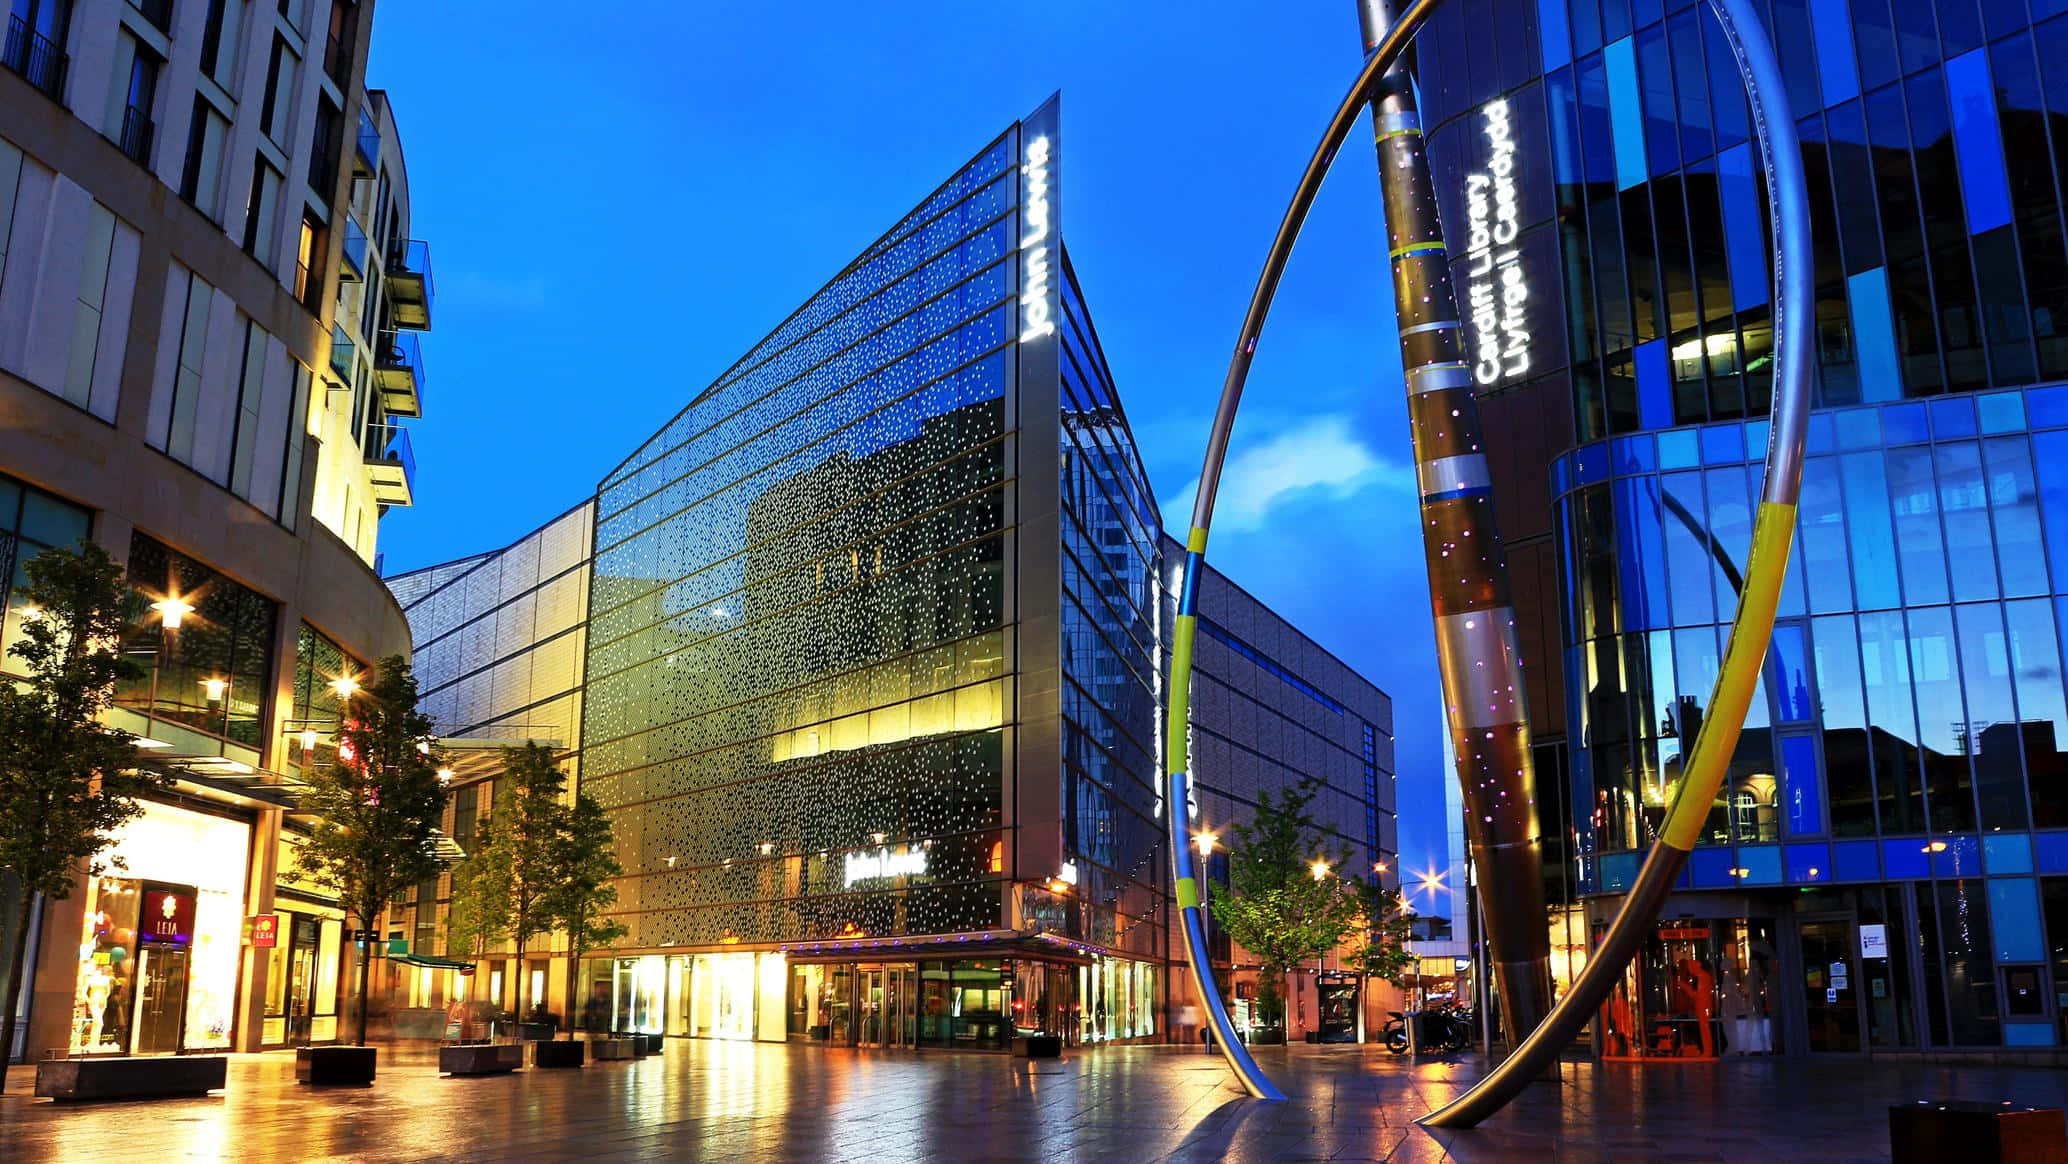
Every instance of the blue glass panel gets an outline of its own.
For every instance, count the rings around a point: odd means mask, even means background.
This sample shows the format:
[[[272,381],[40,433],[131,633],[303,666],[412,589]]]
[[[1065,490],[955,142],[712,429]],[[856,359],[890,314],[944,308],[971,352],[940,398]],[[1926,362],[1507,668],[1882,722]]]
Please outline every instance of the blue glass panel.
[[[1978,839],[1973,835],[1957,835],[1941,835],[1932,837],[1927,844],[1934,874],[1942,878],[1976,877],[1982,870]]]
[[[1870,881],[1879,880],[1881,875],[1877,843],[1871,841],[1836,842],[1833,846],[1833,863],[1836,880],[1844,881]]]
[[[1694,885],[1699,888],[1714,888],[1735,886],[1740,883],[1733,870],[1737,865],[1732,851],[1727,848],[1698,847],[1690,856],[1690,865]]]
[[[2049,428],[2068,427],[2068,385],[2028,390],[2027,402],[2030,428]]]
[[[1786,847],[1785,857],[1788,882],[1794,884],[1816,883],[1833,880],[1835,875],[1827,844],[1791,844]]]
[[[1788,624],[1776,627],[1771,640],[1766,680],[1768,688],[1773,691],[1776,712],[1775,721],[1779,723],[1809,722],[1814,717],[1815,701],[1809,689],[1805,652],[1805,638],[1801,624]],[[1798,771],[1813,776],[1815,769],[1814,749],[1810,749],[1801,759],[1808,765]],[[1803,831],[1818,833],[1823,829],[1814,826]]]
[[[1571,62],[1572,52],[1565,0],[1539,0],[1539,30],[1544,72],[1550,72]]]
[[[1788,833],[1792,836],[1814,836],[1824,832],[1821,803],[1821,791],[1814,738],[1805,736],[1792,736],[1781,739],[1781,762]]]
[[[1571,474],[1570,455],[1557,457],[1551,465],[1552,486],[1554,495],[1563,495],[1571,489]]]
[[[1611,443],[1611,458],[1614,472],[1619,475],[1652,471],[1657,468],[1653,439],[1649,434],[1637,434],[1614,439]]]
[[[1619,892],[1627,890],[1634,879],[1638,861],[1638,854],[1630,852],[1604,854],[1600,859],[1600,891],[1605,892]]]
[[[1574,474],[1576,484],[1584,485],[1606,480],[1608,476],[1608,451],[1606,445],[1598,443],[1577,449],[1574,456]]]
[[[1851,15],[1847,0],[1811,0],[1810,7],[1813,35],[1816,43],[1818,70],[1825,106],[1837,105],[1858,95],[1859,83],[1851,29]],[[1808,111],[1795,110],[1798,115]]]
[[[2037,871],[2044,873],[2057,873],[2068,872],[2068,832],[2037,832],[2033,837],[2035,843]]]
[[[1936,438],[1943,439],[1974,436],[1977,428],[1972,397],[1961,396],[1934,400],[1930,404],[1933,431]]]
[[[2068,431],[2035,432],[2032,437],[2040,500],[2048,553],[2054,577],[2068,579]]]
[[[1920,879],[1930,875],[1930,860],[1923,846],[1927,843],[1921,838],[1897,838],[1883,841],[1883,860],[1887,877],[1892,880]]]
[[[2040,1047],[2056,1045],[2052,1023],[2009,1020],[2004,1025],[2004,1041],[2006,1046],[2019,1046]]]
[[[1811,454],[1821,454],[1835,451],[1837,442],[1834,419],[1830,413],[1818,412],[1811,415],[1806,438],[1807,452]]]
[[[2001,963],[2042,961],[2046,959],[2035,880],[2026,877],[1992,878],[1987,883],[1996,959]]]
[[[1778,884],[1782,882],[1782,868],[1781,849],[1779,845],[1742,846],[1738,851],[1739,866],[1743,871],[1742,883],[1750,885]]]
[[[1748,143],[1725,150],[1718,157],[1719,181],[1735,311],[1741,311],[1767,302],[1771,293],[1768,251],[1762,209],[1761,181]]]
[[[1888,406],[1882,410],[1885,443],[1891,445],[1923,443],[1929,441],[1929,428],[1925,406],[1921,401]]]
[[[1638,347],[1634,353],[1638,388],[1640,426],[1649,429],[1669,427],[1673,423],[1672,386],[1667,347],[1665,340],[1655,340]]]
[[[1891,321],[1889,292],[1885,268],[1876,267],[1851,276],[1847,279],[1862,399],[1869,402],[1898,400],[1902,395],[1901,375]]]
[[[1988,872],[1993,875],[2004,874],[2029,873],[2033,871],[2033,856],[2030,836],[2020,833],[1998,833],[1986,835],[1983,839],[1984,855]]]
[[[1675,430],[1657,433],[1657,442],[1659,469],[1666,470],[1695,467],[1701,463],[1697,435],[1694,430]]]
[[[2026,428],[2023,394],[2014,391],[1980,396],[1976,398],[1981,432],[1986,435],[2020,432]]]
[[[1857,610],[1892,609],[1900,604],[1895,547],[1882,452],[1847,453],[1841,460]]]
[[[1627,36],[1606,46],[1603,58],[1609,89],[1612,135],[1619,189],[1627,189],[1644,183],[1649,176],[1645,146],[1643,108],[1640,94],[1634,42]]]
[[[1960,171],[1962,192],[1970,233],[1979,234],[2011,222],[2011,210],[1995,96],[1985,50],[1978,49],[1946,61],[1945,72],[1950,96],[1956,154]]]
[[[1710,465],[1737,464],[1746,461],[1743,431],[1740,426],[1734,423],[1706,427],[1700,430],[1700,436],[1703,464]]]
[[[1621,543],[1617,557],[1623,630],[1636,631],[1669,624],[1659,493],[1656,482],[1648,477],[1620,478],[1612,484],[1616,521]]]
[[[1770,423],[1765,420],[1756,420],[1745,423],[1745,437],[1750,459],[1757,461],[1764,461],[1770,438]]]
[[[1983,441],[1985,480],[1988,489],[2002,589],[2007,598],[2049,593],[2034,471],[2027,439],[2021,436],[2002,436]]]
[[[1882,436],[1880,410],[1873,408],[1859,408],[1835,414],[1840,449],[1849,450],[1878,449],[1883,445]]]

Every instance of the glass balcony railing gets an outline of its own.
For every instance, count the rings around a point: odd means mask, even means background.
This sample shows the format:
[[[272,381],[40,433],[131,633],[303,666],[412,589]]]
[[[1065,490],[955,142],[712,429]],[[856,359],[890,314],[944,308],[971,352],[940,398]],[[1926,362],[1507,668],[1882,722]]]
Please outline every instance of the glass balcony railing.
[[[344,384],[349,385],[353,382],[353,370],[355,358],[355,344],[342,327],[334,325],[332,345],[329,360],[330,369]]]
[[[376,501],[384,506],[412,506],[416,466],[408,430],[398,425],[383,424],[368,426],[366,440],[368,480]]]
[[[359,114],[353,161],[355,174],[371,177],[377,169],[381,142],[377,126],[367,109],[362,107]]]
[[[55,42],[37,32],[19,15],[9,15],[4,42],[0,42],[0,65],[24,78],[35,88],[54,99],[60,99],[68,58]]]
[[[345,215],[345,233],[343,241],[340,277],[342,281],[356,282],[363,281],[365,273],[368,238],[348,211]]]
[[[393,330],[382,332],[377,345],[376,376],[383,399],[383,408],[390,416],[421,417],[422,394],[427,380],[419,337],[415,332]]]
[[[428,244],[421,240],[398,240],[390,250],[386,270],[393,321],[398,327],[416,330],[430,330],[434,290]]]
[[[145,111],[131,104],[126,106],[117,144],[124,154],[141,165],[149,166],[151,147],[155,131],[155,124]]]

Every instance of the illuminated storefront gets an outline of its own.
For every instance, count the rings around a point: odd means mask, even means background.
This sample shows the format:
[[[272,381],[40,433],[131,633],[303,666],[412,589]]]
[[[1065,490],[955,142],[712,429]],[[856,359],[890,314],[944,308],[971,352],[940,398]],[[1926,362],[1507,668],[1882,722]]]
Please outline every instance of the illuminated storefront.
[[[1601,1012],[1603,1054],[1610,1059],[1714,1060],[1721,1055],[1761,1055],[1776,1052],[1772,991],[1777,959],[1773,923],[1764,920],[1683,918],[1662,922],[1634,960]],[[1831,976],[1839,988],[1849,988],[1848,974]]]
[[[146,801],[141,814],[116,831],[116,842],[103,857],[111,873],[89,880],[69,1045],[70,1054],[149,1054],[228,1049],[233,1039],[250,826],[244,822]]]

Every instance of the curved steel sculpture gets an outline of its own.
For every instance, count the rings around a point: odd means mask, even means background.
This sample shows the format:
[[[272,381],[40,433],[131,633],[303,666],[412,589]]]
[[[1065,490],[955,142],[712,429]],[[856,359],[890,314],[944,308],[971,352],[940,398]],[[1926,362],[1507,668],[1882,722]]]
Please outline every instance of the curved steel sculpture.
[[[1744,77],[1768,187],[1776,251],[1774,396],[1763,489],[1736,613],[1708,710],[1683,767],[1682,782],[1656,842],[1609,931],[1572,987],[1507,1059],[1458,1099],[1420,1121],[1429,1126],[1470,1127],[1498,1109],[1550,1066],[1605,998],[1651,928],[1719,789],[1759,678],[1792,540],[1809,404],[1809,329],[1813,305],[1809,222],[1800,151],[1773,50],[1748,0],[1709,0]],[[1265,317],[1295,240],[1337,150],[1387,73],[1440,0],[1415,0],[1377,43],[1307,164],[1257,281],[1214,419],[1195,502],[1175,630],[1167,743],[1170,840],[1191,975],[1226,1058],[1244,1087],[1256,1098],[1283,1098],[1235,1037],[1206,953],[1201,883],[1183,831],[1189,791],[1188,707],[1198,582],[1220,477],[1236,411]],[[1490,544],[1469,514],[1486,509],[1483,476],[1476,505],[1453,525],[1427,517],[1448,476],[1469,485],[1470,463],[1445,465],[1417,428],[1417,465],[1424,493],[1424,540],[1432,577],[1471,574],[1505,594],[1497,538]],[[1439,652],[1454,739],[1482,712],[1464,707],[1472,699],[1513,702],[1513,724],[1522,724],[1519,686],[1502,693],[1478,686],[1474,673],[1515,665],[1512,630]],[[1500,771],[1474,766],[1462,745],[1457,755],[1469,813],[1484,817],[1479,800],[1529,799],[1525,768]],[[1477,432],[1476,404],[1469,385],[1417,392],[1410,383],[1411,398],[1441,391],[1457,410],[1454,429]],[[1444,641],[1442,596],[1435,594],[1440,643]],[[1475,436],[1464,454],[1484,463]],[[1481,882],[1489,895],[1499,882]]]

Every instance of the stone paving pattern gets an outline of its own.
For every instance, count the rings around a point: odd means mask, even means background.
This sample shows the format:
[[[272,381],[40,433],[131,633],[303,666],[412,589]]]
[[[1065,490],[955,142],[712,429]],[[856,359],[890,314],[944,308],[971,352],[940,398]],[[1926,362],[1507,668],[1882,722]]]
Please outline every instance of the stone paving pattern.
[[[1372,1046],[1265,1049],[1258,1058],[1294,1098],[1271,1106],[1242,1099],[1219,1060],[1196,1048],[1108,1047],[1035,1063],[985,1055],[853,1051],[670,1039],[662,1056],[567,1071],[458,1079],[438,1077],[431,1050],[383,1048],[380,1080],[371,1088],[315,1091],[295,1085],[291,1054],[234,1056],[227,1093],[204,1099],[65,1106],[30,1098],[33,1070],[15,1067],[0,1105],[0,1161],[340,1160],[405,1161],[680,1159],[710,1161],[1298,1161],[1842,1161],[1888,1159],[1887,1104],[1925,1097],[2000,1100],[2051,1107],[2068,1104],[2068,1071],[1856,1059],[1636,1065],[1567,1062],[1564,1086],[1541,1085],[1479,1130],[1429,1133],[1410,1122],[1478,1076],[1474,1058],[1411,1064]]]

